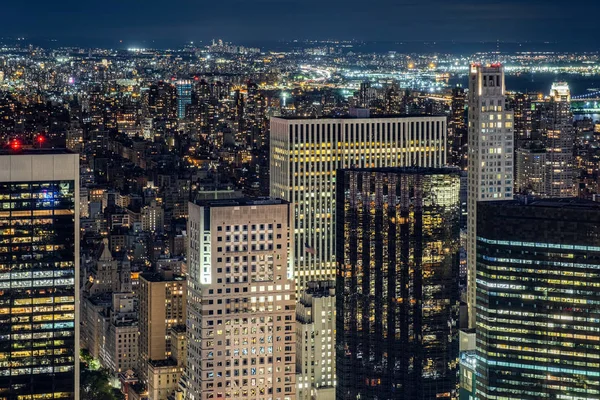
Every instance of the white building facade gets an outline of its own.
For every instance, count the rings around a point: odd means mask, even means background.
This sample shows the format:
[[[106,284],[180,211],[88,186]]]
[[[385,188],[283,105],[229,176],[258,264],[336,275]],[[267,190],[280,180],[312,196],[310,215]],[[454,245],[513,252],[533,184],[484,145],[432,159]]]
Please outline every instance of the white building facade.
[[[468,270],[467,299],[469,307],[469,327],[475,327],[476,300],[476,222],[478,201],[508,200],[513,198],[514,154],[514,119],[513,112],[506,109],[504,71],[501,64],[484,65],[474,64],[470,68],[468,100],[468,175],[467,266]]]

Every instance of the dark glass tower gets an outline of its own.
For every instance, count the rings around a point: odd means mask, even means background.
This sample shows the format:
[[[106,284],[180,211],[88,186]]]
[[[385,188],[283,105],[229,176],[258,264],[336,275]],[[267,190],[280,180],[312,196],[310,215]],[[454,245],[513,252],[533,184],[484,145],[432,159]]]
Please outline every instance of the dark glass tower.
[[[600,204],[570,198],[564,199],[531,201],[527,204],[513,201],[479,203],[477,221],[477,398],[485,399],[600,399]]]
[[[336,305],[337,309],[336,337],[337,341],[337,399],[407,399],[448,399],[457,393],[458,344],[457,339],[459,226],[460,206],[459,198],[460,180],[457,169],[395,168],[391,169],[354,169],[337,171],[336,247],[337,269]]]
[[[180,119],[184,119],[186,116],[186,107],[192,103],[192,82],[189,80],[181,80],[177,82],[176,86],[177,90],[177,117]]]
[[[0,153],[0,400],[78,399],[79,349],[78,341],[79,331],[77,295],[79,257],[78,200],[78,155],[40,150],[8,154]]]

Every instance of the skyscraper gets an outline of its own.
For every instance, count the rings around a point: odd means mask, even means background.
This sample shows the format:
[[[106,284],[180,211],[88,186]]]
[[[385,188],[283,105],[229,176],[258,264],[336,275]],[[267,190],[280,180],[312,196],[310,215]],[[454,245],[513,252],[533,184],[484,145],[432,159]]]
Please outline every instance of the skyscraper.
[[[532,142],[527,146],[516,150],[516,158],[515,162],[516,166],[515,189],[520,193],[526,193],[540,196],[545,194],[546,186],[546,164],[547,154],[546,149],[540,146],[534,146],[538,143]]]
[[[465,103],[466,97],[464,88],[455,88],[452,90],[451,109],[451,113],[448,128],[448,160],[450,165],[457,166],[463,170],[466,170],[467,162],[467,131],[465,119]]]
[[[511,98],[511,108],[514,113],[514,130],[515,138],[521,148],[520,142],[532,139],[532,126],[533,112],[532,105],[534,98],[535,100],[534,94],[524,93],[516,93]]]
[[[243,110],[243,119],[246,145],[249,147],[255,146],[262,141],[261,136],[265,122],[265,100],[257,84],[252,82],[247,82],[247,93]]]
[[[550,94],[550,99],[543,113],[546,124],[546,128],[543,133],[543,139],[546,149],[546,162],[545,197],[566,197],[575,195],[574,145],[575,135],[575,129],[573,125],[573,116],[570,107],[570,92],[568,84],[563,82],[553,83]]]
[[[291,207],[288,202],[276,199],[235,199],[207,201],[198,204],[190,203],[188,226],[189,239],[188,250],[188,308],[187,327],[188,337],[187,378],[188,383],[187,400],[224,398],[236,398],[286,400],[295,400],[295,298],[290,240],[291,230]]]
[[[477,399],[596,399],[600,397],[600,319],[600,204],[573,198],[536,200],[523,203],[512,201],[481,203],[478,208],[477,227],[477,345]]]
[[[295,238],[295,267],[296,291],[303,291],[309,281],[335,279],[335,181],[337,168],[362,167],[393,167],[408,166],[439,167],[446,164],[446,117],[414,117],[362,118],[324,118],[320,119],[272,118],[270,142],[271,148],[270,189],[272,197],[282,198],[294,204]]]
[[[177,113],[178,119],[184,119],[186,116],[186,107],[192,103],[192,82],[189,80],[179,80],[176,82],[177,94]]]
[[[150,85],[147,95],[147,100],[148,110],[151,116],[158,119],[174,119],[177,115],[177,89],[169,83],[161,81],[157,83]]]
[[[79,257],[79,156],[66,151],[46,150],[18,150],[14,152],[0,151],[0,393],[0,398],[7,400],[28,399],[79,399],[79,311],[78,307]]]
[[[467,297],[469,308],[469,326],[475,327],[475,311],[476,295],[475,290],[476,268],[475,256],[476,252],[476,232],[477,202],[513,198],[513,145],[514,141],[513,122],[513,112],[506,109],[506,103],[503,67],[499,64],[484,66],[475,63],[470,69],[468,101],[468,191],[467,250],[467,266],[468,270]]]
[[[533,139],[520,142],[519,148],[516,152],[516,190],[522,193],[532,194],[541,197],[563,197],[574,196],[576,192],[575,178],[576,172],[574,152],[575,132],[573,117],[570,107],[570,92],[568,84],[561,82],[556,82],[552,84],[549,96],[534,103],[535,109],[535,118],[529,123],[536,128],[532,130]],[[515,127],[518,121],[515,113]]]
[[[356,399],[449,399],[456,395],[458,362],[458,270],[460,238],[460,204],[459,200],[460,180],[458,170],[447,168],[390,168],[337,170],[337,258],[336,304],[337,308],[337,400]]]

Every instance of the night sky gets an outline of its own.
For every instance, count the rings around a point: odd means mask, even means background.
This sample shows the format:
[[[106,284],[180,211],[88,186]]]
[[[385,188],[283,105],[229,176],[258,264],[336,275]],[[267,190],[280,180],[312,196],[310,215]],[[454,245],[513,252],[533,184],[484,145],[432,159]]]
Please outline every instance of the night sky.
[[[369,41],[442,41],[475,42],[482,41],[533,42],[556,41],[583,45],[590,50],[600,50],[594,27],[600,12],[600,0],[567,1],[563,0],[456,0],[220,0],[216,1],[198,0],[29,0],[25,1],[3,1],[0,7],[0,36],[21,36],[40,39],[57,39],[61,42],[83,45],[100,44],[109,45],[123,39],[123,44],[133,45],[153,40],[172,44],[218,38],[243,43],[298,39],[353,39]]]

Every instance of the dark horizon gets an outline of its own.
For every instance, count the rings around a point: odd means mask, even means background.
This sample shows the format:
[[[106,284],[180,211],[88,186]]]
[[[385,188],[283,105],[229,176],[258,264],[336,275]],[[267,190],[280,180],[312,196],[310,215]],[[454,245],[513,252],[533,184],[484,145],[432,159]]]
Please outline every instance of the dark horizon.
[[[385,42],[454,42],[461,43],[496,42],[527,43],[559,42],[587,48],[591,51],[600,49],[593,34],[593,23],[586,24],[584,16],[600,13],[600,2],[583,1],[587,5],[569,6],[565,0],[462,0],[458,1],[438,0],[376,0],[366,3],[356,0],[303,1],[299,2],[288,0],[234,0],[230,2],[204,2],[192,3],[186,0],[174,0],[168,4],[155,0],[139,3],[110,0],[101,3],[66,0],[51,2],[33,0],[27,3],[13,2],[4,5],[0,36],[54,39],[67,44],[114,46],[121,44],[132,46],[138,43],[164,42],[171,46],[177,43],[221,38],[226,41],[255,43],[300,40],[334,39]]]

